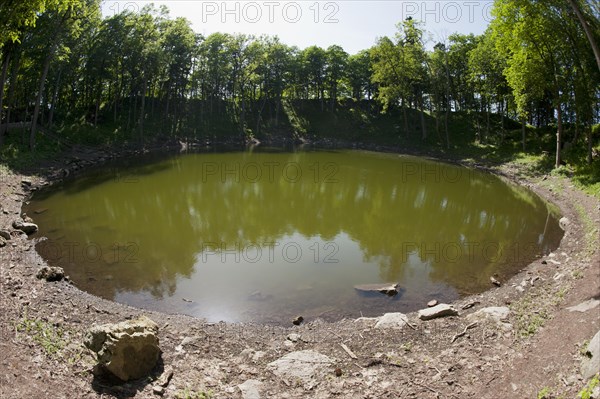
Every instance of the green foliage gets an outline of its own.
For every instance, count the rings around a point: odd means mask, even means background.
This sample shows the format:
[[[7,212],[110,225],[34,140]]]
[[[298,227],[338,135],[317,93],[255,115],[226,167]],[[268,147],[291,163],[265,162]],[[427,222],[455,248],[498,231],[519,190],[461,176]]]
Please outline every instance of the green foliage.
[[[32,340],[41,346],[46,354],[51,357],[58,355],[60,351],[64,348],[66,344],[63,337],[63,331],[58,327],[56,327],[47,322],[37,319],[29,319],[26,315],[16,326],[16,330],[31,336]]]
[[[547,387],[544,387],[539,391],[537,395],[537,399],[550,399],[551,397],[551,388]]]
[[[600,385],[600,378],[598,374],[596,374],[580,392],[579,392],[577,397],[583,399],[591,399],[594,389],[595,388]]]
[[[166,7],[145,6],[139,13],[124,12],[101,19],[98,0],[35,0],[10,8],[5,2],[0,7],[0,19],[6,22],[0,29],[2,51],[0,69],[6,74],[0,85],[0,122],[30,121],[32,104],[39,109],[38,123],[64,141],[97,145],[145,141],[157,135],[190,138],[233,138],[308,135],[364,140],[449,153],[458,152],[495,161],[510,160],[556,152],[555,128],[559,109],[565,126],[561,145],[572,139],[573,145],[563,151],[565,167],[557,172],[570,175],[577,184],[596,194],[600,193],[600,165],[592,153],[599,150],[600,127],[591,125],[598,122],[597,95],[600,77],[586,36],[568,4],[557,0],[511,0],[494,3],[494,19],[483,35],[452,34],[429,51],[424,48],[427,35],[418,21],[409,18],[398,24],[395,36],[381,38],[374,47],[349,56],[340,46],[298,48],[281,43],[277,37],[214,33],[206,37],[194,32],[188,19],[171,17]],[[577,1],[591,28],[599,27],[589,2]],[[5,145],[0,144],[11,158],[26,158],[10,137]],[[546,172],[553,165],[545,160],[536,163],[532,173]],[[578,128],[579,140],[574,141],[574,125]]]

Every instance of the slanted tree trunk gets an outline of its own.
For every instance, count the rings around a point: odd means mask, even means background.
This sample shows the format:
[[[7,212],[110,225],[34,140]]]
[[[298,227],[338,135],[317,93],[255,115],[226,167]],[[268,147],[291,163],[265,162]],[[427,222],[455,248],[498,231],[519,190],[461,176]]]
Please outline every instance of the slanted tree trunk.
[[[585,33],[592,48],[599,69],[600,71],[600,49],[597,44],[595,40],[594,35],[591,30],[583,14],[577,4],[576,0],[567,0],[573,9]]]

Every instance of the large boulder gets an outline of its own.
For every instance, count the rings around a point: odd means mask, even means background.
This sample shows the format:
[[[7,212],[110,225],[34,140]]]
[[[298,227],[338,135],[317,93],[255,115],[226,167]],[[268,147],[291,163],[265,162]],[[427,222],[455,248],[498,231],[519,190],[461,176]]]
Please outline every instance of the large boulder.
[[[156,323],[143,315],[136,319],[115,324],[108,324],[96,326],[92,326],[86,335],[84,342],[85,346],[97,353],[98,363],[104,368],[123,381],[127,381],[140,378],[146,375],[155,367],[160,355],[159,341],[157,335],[158,327]]]
[[[595,335],[590,341],[586,350],[586,354],[590,357],[584,361],[582,365],[581,371],[583,376],[585,380],[592,378],[595,374],[600,372],[600,330]]]

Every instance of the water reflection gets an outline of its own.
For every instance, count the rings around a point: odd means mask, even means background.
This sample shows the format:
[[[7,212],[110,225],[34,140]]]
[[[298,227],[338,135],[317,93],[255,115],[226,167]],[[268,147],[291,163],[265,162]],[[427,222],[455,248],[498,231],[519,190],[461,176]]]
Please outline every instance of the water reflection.
[[[544,202],[528,191],[472,170],[405,157],[359,152],[254,152],[190,154],[126,168],[111,168],[66,185],[63,189],[40,195],[28,206],[31,215],[34,209],[49,208],[36,217],[42,235],[50,238],[37,246],[50,263],[63,266],[80,287],[101,296],[141,306],[188,313],[216,320],[281,320],[296,312],[312,312],[327,318],[366,315],[392,310],[413,310],[430,297],[449,299],[488,288],[490,274],[509,275],[540,254],[557,247],[561,234],[557,221]],[[352,288],[356,283],[399,282],[403,288],[402,295],[395,298],[360,298]]]

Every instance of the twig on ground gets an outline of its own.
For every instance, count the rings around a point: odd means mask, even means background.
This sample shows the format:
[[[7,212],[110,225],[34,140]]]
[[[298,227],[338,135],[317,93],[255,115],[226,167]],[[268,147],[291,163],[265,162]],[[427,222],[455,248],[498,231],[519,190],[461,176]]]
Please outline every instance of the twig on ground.
[[[468,330],[474,327],[478,324],[477,322],[473,322],[465,327],[463,331],[454,335],[451,341],[451,343],[453,343],[460,337],[464,336]]]
[[[345,352],[353,359],[358,359],[358,357],[350,350],[348,346],[347,347],[344,343],[340,343],[340,345]]]

